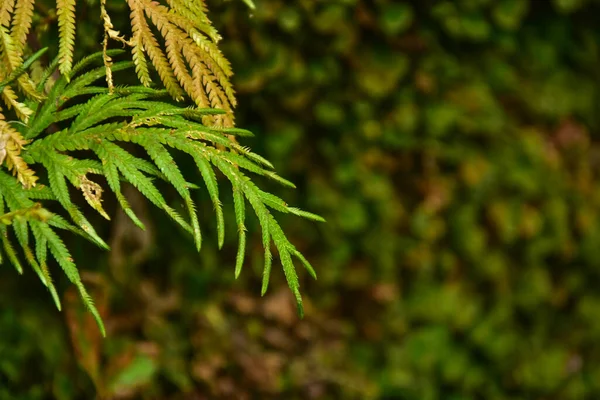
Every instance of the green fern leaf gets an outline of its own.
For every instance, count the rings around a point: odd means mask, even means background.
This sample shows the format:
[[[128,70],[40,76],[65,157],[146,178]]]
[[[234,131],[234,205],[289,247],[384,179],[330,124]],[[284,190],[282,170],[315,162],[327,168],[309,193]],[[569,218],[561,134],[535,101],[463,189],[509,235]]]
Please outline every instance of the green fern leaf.
[[[33,109],[29,126],[21,126],[19,134],[31,141],[21,151],[23,162],[45,170],[44,183],[25,189],[14,178],[0,171],[0,193],[12,193],[0,201],[3,210],[5,202],[9,209],[4,223],[0,220],[0,231],[4,252],[19,271],[24,270],[8,235],[9,228],[13,231],[27,262],[50,291],[58,308],[60,302],[48,271],[48,251],[78,290],[82,299],[104,332],[99,314],[81,281],[77,268],[57,230],[62,230],[82,236],[104,248],[109,248],[87,218],[85,209],[76,205],[69,191],[74,188],[79,190],[89,205],[109,220],[109,216],[102,206],[104,196],[113,194],[119,205],[138,227],[145,228],[122,193],[122,182],[128,182],[153,204],[162,209],[192,237],[199,251],[202,239],[198,216],[190,191],[201,186],[187,181],[180,170],[175,153],[183,153],[193,159],[216,214],[218,246],[223,247],[225,232],[224,216],[219,194],[219,181],[215,172],[219,169],[233,188],[233,202],[239,242],[234,271],[236,278],[240,275],[244,261],[246,245],[246,200],[258,218],[264,251],[261,294],[267,293],[272,268],[272,244],[277,250],[287,282],[296,299],[300,316],[303,312],[299,280],[292,258],[298,258],[311,276],[316,277],[315,271],[303,255],[290,243],[270,210],[292,214],[322,222],[322,217],[288,206],[281,198],[260,189],[246,173],[268,177],[284,185],[293,187],[292,183],[278,176],[268,161],[230,138],[234,135],[242,138],[252,135],[248,131],[237,128],[205,125],[205,117],[222,116],[225,111],[205,108],[193,109],[175,106],[164,99],[166,92],[141,86],[105,88],[94,84],[106,74],[105,67],[95,68],[94,64],[103,60],[100,54],[83,59],[72,68],[69,82],[65,75],[56,80],[44,101]],[[155,184],[156,178],[168,182],[180,196],[188,210],[185,217],[168,204]],[[69,217],[69,221],[58,214],[48,214],[45,219],[26,218],[28,210],[36,206],[35,200],[56,202]],[[148,156],[134,156],[124,146],[128,142],[142,148]],[[131,62],[111,61],[113,73],[133,67]],[[90,175],[103,175],[108,187],[102,188]],[[81,150],[85,150],[83,159],[74,155]],[[35,244],[33,251],[29,229]]]

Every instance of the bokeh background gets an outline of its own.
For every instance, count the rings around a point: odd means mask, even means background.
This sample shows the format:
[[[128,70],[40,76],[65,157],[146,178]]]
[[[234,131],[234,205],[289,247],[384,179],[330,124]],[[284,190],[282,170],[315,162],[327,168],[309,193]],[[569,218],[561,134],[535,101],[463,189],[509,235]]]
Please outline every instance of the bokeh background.
[[[103,340],[69,285],[62,283],[66,309],[59,313],[31,271],[21,277],[4,264],[0,270],[0,399],[92,399],[96,394],[115,399],[228,399],[571,400],[600,399],[600,22],[599,0],[256,0],[257,10],[251,11],[240,1],[210,0],[211,16],[224,38],[220,45],[233,64],[239,101],[237,122],[257,135],[244,143],[272,161],[281,175],[298,184],[296,191],[265,185],[293,204],[326,217],[324,225],[280,216],[283,228],[318,270],[318,281],[301,275],[307,316],[300,321],[282,275],[277,269],[267,296],[258,295],[262,253],[258,223],[251,223],[247,262],[240,280],[233,280],[236,237],[229,192],[223,188],[229,234],[224,251],[217,251],[214,217],[206,192],[197,192],[206,241],[198,256],[191,241],[166,218],[130,192],[131,201],[148,222],[148,233],[138,231],[118,212],[103,232],[114,249],[109,255],[73,238],[68,238],[76,260],[104,316],[110,336]],[[80,25],[77,50],[83,54],[98,46],[97,0],[78,1],[78,14],[88,22]],[[49,6],[36,23],[36,32],[50,38],[55,29],[51,2],[38,1]],[[108,1],[114,20],[125,27],[128,16],[124,1]]]

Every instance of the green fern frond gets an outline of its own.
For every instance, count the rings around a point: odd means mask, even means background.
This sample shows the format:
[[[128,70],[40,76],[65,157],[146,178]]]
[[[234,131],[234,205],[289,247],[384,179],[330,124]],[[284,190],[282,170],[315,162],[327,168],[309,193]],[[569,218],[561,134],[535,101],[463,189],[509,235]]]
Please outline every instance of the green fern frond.
[[[238,249],[236,257],[235,278],[237,279],[241,273],[243,265],[245,253],[246,241],[245,211],[245,204],[242,191],[237,184],[233,184],[233,194],[235,214],[239,238]]]
[[[230,133],[249,134],[245,130],[208,127],[199,122],[203,116],[214,114],[214,110],[190,109],[174,107],[156,97],[165,93],[149,89],[115,90],[112,94],[105,88],[86,102],[63,107],[102,76],[103,68],[91,70],[66,82],[66,78],[60,78],[54,85],[60,88],[62,95],[58,98],[54,87],[48,95],[48,99],[31,116],[30,127],[23,128],[24,136],[33,141],[23,150],[24,157],[32,165],[42,165],[47,172],[48,182],[42,189],[30,189],[32,197],[54,199],[61,205],[82,234],[102,246],[107,246],[69,195],[68,184],[82,191],[89,205],[107,217],[101,206],[103,193],[100,187],[88,178],[88,174],[100,174],[106,177],[109,191],[114,194],[122,208],[138,226],[143,227],[142,222],[134,214],[121,192],[121,181],[130,182],[145,197],[172,217],[185,230],[191,233],[199,250],[201,242],[200,226],[188,184],[170,150],[178,150],[192,157],[215,209],[217,220],[217,234],[219,247],[224,243],[224,220],[215,170],[220,170],[231,183],[234,193],[234,206],[239,238],[239,244],[234,275],[239,276],[243,264],[246,239],[245,214],[245,200],[250,204],[261,225],[265,258],[262,293],[267,291],[272,265],[271,243],[277,250],[289,285],[297,300],[300,314],[302,309],[298,278],[291,257],[297,257],[313,276],[315,272],[302,255],[291,245],[269,209],[319,220],[318,216],[290,207],[281,199],[258,188],[242,170],[268,177],[285,185],[292,185],[272,172],[270,163],[228,138]],[[170,183],[183,200],[188,212],[187,218],[182,218],[165,200],[152,181],[152,176],[157,176]],[[50,224],[34,227],[34,237],[44,239],[54,258],[66,256],[67,251],[54,232]],[[127,152],[122,146],[126,141],[142,147],[148,155],[148,159],[142,159]],[[72,262],[61,260],[60,264],[73,282],[78,285]],[[79,159],[67,153],[79,150],[90,150],[98,159]],[[50,121],[61,121],[65,128],[53,133],[47,131]],[[43,277],[41,265],[45,265],[45,253],[36,247],[38,269]],[[133,67],[132,63],[116,62],[115,69]],[[33,252],[27,249],[27,258],[31,259]]]
[[[208,18],[204,0],[166,0],[166,4],[149,0],[126,0],[131,12],[132,37],[128,41],[115,30],[102,0],[100,6],[104,30],[103,51],[86,57],[73,66],[73,51],[76,27],[75,0],[56,0],[60,39],[58,55],[34,83],[27,71],[46,49],[25,60],[27,34],[30,30],[34,0],[2,0],[0,4],[0,94],[6,106],[22,122],[8,121],[0,107],[0,260],[3,253],[20,274],[24,271],[21,257],[33,269],[60,309],[60,300],[50,275],[49,254],[73,284],[104,334],[101,318],[82,282],[76,265],[60,234],[68,232],[79,235],[103,248],[109,248],[88,218],[89,207],[109,221],[110,215],[102,206],[107,195],[115,196],[119,206],[139,228],[144,229],[144,225],[134,212],[122,192],[122,183],[129,183],[193,237],[197,250],[201,249],[202,235],[198,215],[191,190],[204,186],[211,200],[216,216],[218,247],[224,246],[225,226],[217,170],[230,182],[233,192],[233,206],[239,241],[234,272],[236,278],[241,274],[246,248],[246,201],[257,218],[261,229],[264,258],[261,294],[267,293],[273,259],[272,244],[279,255],[285,277],[297,301],[299,314],[303,314],[298,276],[292,260],[296,257],[315,279],[315,270],[288,239],[271,211],[291,214],[317,221],[324,221],[319,216],[287,205],[282,199],[259,188],[251,178],[257,174],[289,187],[295,185],[277,174],[269,161],[238,143],[236,139],[252,136],[252,132],[234,127],[233,112],[236,103],[234,90],[229,80],[232,74],[231,67],[216,45],[220,37]],[[168,182],[187,208],[184,215],[168,202],[155,184],[156,180]],[[176,152],[192,158],[203,186],[190,182],[179,167]],[[134,68],[142,86],[114,86],[113,75]],[[132,61],[114,61],[125,51],[108,49],[108,39],[120,41],[132,47]],[[151,88],[151,73],[148,58],[165,86],[164,90]],[[196,108],[175,106],[172,100],[182,100],[185,94],[195,102]],[[60,212],[52,214],[43,207],[51,201]],[[143,156],[133,155],[128,149],[133,145],[144,151]],[[101,175],[106,181],[105,187],[100,184],[94,175]],[[76,202],[74,188],[85,202]],[[57,78],[52,77],[57,68],[62,74]],[[26,101],[19,98],[18,91],[26,96]]]

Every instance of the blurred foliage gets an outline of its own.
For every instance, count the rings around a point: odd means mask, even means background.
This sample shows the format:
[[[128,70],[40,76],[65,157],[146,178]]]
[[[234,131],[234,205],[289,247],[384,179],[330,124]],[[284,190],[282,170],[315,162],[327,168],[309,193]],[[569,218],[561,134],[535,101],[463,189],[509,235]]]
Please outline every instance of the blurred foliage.
[[[257,221],[250,227],[249,258],[256,274],[234,283],[230,267],[234,261],[235,241],[228,242],[224,253],[207,243],[198,258],[191,244],[158,215],[151,215],[146,234],[134,230],[120,217],[110,235],[114,251],[108,260],[86,247],[74,256],[88,267],[87,282],[106,321],[109,338],[101,341],[69,291],[65,292],[66,316],[54,311],[44,295],[31,292],[27,277],[17,280],[12,273],[0,273],[0,399],[89,398],[94,391],[119,399],[285,398],[289,399],[332,398],[429,400],[572,399],[600,398],[600,349],[598,345],[600,298],[596,285],[600,277],[600,31],[597,24],[600,0],[465,0],[449,1],[339,0],[258,0],[253,11],[241,2],[208,2],[224,39],[221,46],[233,64],[239,99],[237,122],[258,134],[252,147],[272,160],[282,175],[300,184],[289,201],[323,215],[329,223],[319,226],[282,217],[282,225],[317,268],[318,282],[305,281],[307,317],[297,320],[282,277],[275,275],[272,293],[263,298],[256,296],[262,254]],[[80,35],[81,51],[96,43],[98,27],[90,23],[90,35]],[[210,216],[211,202],[204,197],[200,209]]]

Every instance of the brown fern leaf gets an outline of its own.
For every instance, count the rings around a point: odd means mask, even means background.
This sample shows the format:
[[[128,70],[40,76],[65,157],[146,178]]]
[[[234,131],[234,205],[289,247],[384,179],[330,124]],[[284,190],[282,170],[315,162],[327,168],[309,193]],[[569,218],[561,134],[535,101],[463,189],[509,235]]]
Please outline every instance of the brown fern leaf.
[[[79,180],[79,187],[83,194],[85,199],[88,203],[92,207],[100,213],[105,219],[110,220],[110,218],[102,206],[102,197],[103,189],[99,184],[88,179],[86,175],[83,175],[78,178]]]

